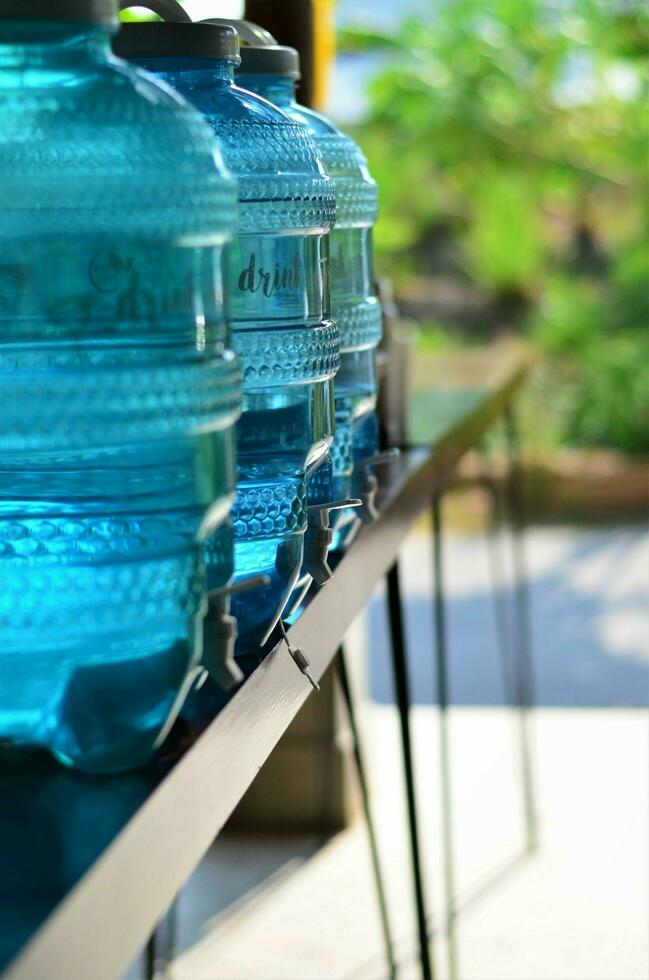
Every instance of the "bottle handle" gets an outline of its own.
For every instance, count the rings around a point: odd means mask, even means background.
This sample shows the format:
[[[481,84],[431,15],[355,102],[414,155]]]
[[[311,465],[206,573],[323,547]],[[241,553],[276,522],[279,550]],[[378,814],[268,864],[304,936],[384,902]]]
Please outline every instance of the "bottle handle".
[[[250,21],[241,19],[215,18],[206,18],[199,23],[215,25],[223,25],[232,27],[236,30],[242,44],[256,47],[277,46],[278,43],[272,34],[264,28]]]
[[[143,7],[160,16],[165,22],[182,23],[192,23],[190,16],[176,0],[120,0],[119,5],[119,10],[122,11],[134,7]]]

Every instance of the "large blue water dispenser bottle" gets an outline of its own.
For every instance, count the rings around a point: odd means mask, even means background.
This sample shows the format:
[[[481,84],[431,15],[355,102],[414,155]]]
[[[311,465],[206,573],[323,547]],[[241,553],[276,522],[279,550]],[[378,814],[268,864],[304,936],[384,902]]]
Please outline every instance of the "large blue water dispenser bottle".
[[[236,76],[239,85],[268,99],[309,133],[320,153],[327,172],[334,180],[336,195],[336,223],[331,235],[332,314],[339,328],[341,341],[341,365],[335,384],[336,431],[332,453],[334,477],[333,496],[340,499],[351,496],[362,501],[360,509],[346,511],[337,524],[337,543],[342,544],[348,539],[357,514],[366,523],[376,517],[375,500],[377,485],[373,470],[376,465],[393,458],[394,452],[379,454],[378,449],[376,350],[382,331],[381,307],[375,291],[372,257],[372,229],[378,213],[377,187],[369,172],[364,155],[356,143],[321,115],[298,104],[296,100],[296,86],[300,76],[299,54],[294,49],[279,45],[267,31],[246,21],[230,21],[237,29],[242,39],[241,64]]]
[[[117,26],[117,10],[111,0],[8,0],[0,5],[0,518],[0,739],[46,746],[63,761],[91,771],[115,771],[142,763],[165,736],[198,669],[206,604],[203,540],[226,523],[234,491],[234,427],[241,402],[237,358],[226,346],[219,267],[221,250],[235,227],[236,186],[222,163],[213,134],[198,112],[166,88],[112,58],[109,39]]]
[[[326,459],[334,428],[333,379],[339,365],[339,335],[329,311],[328,236],[334,222],[335,206],[333,182],[325,175],[318,153],[305,128],[259,97],[234,85],[234,71],[239,62],[238,38],[230,27],[210,22],[190,23],[182,7],[164,2],[166,21],[123,25],[114,50],[154,72],[194,103],[204,114],[221,142],[227,165],[239,179],[239,217],[237,234],[227,253],[228,303],[234,346],[242,362],[244,391],[243,410],[238,427],[237,495],[233,511],[235,538],[235,578],[238,584],[260,573],[268,576],[268,584],[248,593],[234,593],[233,604],[239,623],[239,653],[258,651],[280,616],[300,574],[308,515],[306,489],[309,478]]]

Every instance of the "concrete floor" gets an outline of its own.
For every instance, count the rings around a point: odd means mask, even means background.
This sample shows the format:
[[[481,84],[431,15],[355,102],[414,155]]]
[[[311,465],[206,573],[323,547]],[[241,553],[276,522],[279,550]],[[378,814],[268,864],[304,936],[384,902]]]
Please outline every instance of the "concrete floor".
[[[525,855],[516,721],[502,705],[504,688],[496,644],[486,548],[482,539],[448,535],[446,544],[452,709],[450,722],[457,889],[459,963],[461,980],[646,980],[649,975],[648,813],[649,753],[646,713],[649,653],[648,578],[649,534],[638,527],[589,529],[534,528],[528,536],[538,708],[532,722],[541,846],[533,856]],[[322,847],[316,838],[250,839],[222,835],[190,881],[178,905],[178,934],[182,951],[173,968],[173,980],[375,980],[385,976],[364,824],[360,821]],[[401,978],[418,977],[396,715],[392,706],[381,597],[376,597],[362,631],[369,657],[357,651],[354,681],[359,694],[370,693],[362,707],[362,721]],[[437,711],[433,704],[434,678],[430,667],[429,546],[424,536],[413,536],[404,549],[403,567],[415,708],[413,714],[423,836],[438,978],[447,977],[442,908]]]
[[[460,977],[464,980],[646,980],[649,970],[647,923],[649,900],[647,889],[647,722],[641,711],[541,709],[533,720],[541,839],[536,855],[525,857],[516,757],[511,720],[502,709],[458,709],[452,715],[453,795],[455,810]],[[225,837],[218,841],[180,905],[180,939],[193,943],[175,964],[174,980],[321,980],[344,977],[371,980],[385,976],[364,827],[361,821],[309,857],[315,842],[305,838],[255,842]],[[402,794],[395,792],[391,775],[398,764],[396,717],[391,707],[371,705],[363,713],[367,744],[372,746],[372,785],[401,977],[418,977],[413,912],[407,872]],[[436,926],[442,921],[436,735],[436,710],[419,706],[414,718],[427,872]],[[254,875],[265,861],[268,875],[235,903],[197,927],[206,911],[206,887],[217,906],[228,880]],[[444,937],[435,929],[435,955],[439,977],[447,977]]]

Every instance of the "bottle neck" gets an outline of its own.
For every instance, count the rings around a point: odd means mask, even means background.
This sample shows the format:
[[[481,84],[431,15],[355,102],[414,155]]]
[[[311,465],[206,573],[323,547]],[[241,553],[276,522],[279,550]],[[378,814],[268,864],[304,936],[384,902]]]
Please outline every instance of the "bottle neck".
[[[280,108],[289,107],[296,104],[296,81],[292,78],[267,74],[249,74],[239,71],[236,76],[237,85],[261,96]]]
[[[181,57],[175,58],[161,57],[158,58],[137,59],[137,64],[181,91],[207,85],[211,88],[218,87],[230,87],[234,85],[234,70],[236,66],[233,62],[211,59]]]
[[[52,21],[42,22],[17,21],[5,23],[0,44],[0,68],[42,68],[58,70],[82,67],[84,63],[88,64],[107,61],[110,56],[110,41],[113,30],[105,25]]]

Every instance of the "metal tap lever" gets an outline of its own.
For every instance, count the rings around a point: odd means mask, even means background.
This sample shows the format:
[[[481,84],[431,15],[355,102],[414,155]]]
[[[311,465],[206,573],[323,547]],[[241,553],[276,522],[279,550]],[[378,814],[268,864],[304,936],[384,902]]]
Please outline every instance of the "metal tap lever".
[[[244,675],[236,663],[234,653],[238,632],[236,618],[229,613],[229,601],[231,596],[266,586],[271,582],[267,575],[258,575],[208,592],[208,612],[206,618],[206,637],[204,653],[205,666],[211,677],[222,689],[227,691],[243,680]]]
[[[331,578],[332,572],[327,562],[328,552],[333,540],[333,529],[328,521],[331,511],[362,506],[362,500],[354,498],[349,499],[310,506],[307,508],[308,524],[305,534],[303,568],[311,577],[317,586],[321,587]]]
[[[359,461],[359,465],[366,467],[373,467],[382,465],[395,461],[400,455],[400,448],[394,447],[369,457],[363,458]]]
[[[319,691],[320,687],[316,680],[312,676],[310,670],[310,662],[304,653],[300,648],[294,647],[291,643],[282,620],[280,619],[279,623],[280,629],[286,644],[289,653],[296,665],[303,675],[307,678],[314,690]]]
[[[355,465],[362,474],[359,480],[359,496],[362,502],[359,515],[363,523],[368,524],[373,522],[378,516],[378,511],[376,507],[376,497],[378,490],[378,481],[371,469],[393,461],[399,457],[401,451],[397,448],[392,448],[385,451],[360,460]]]

